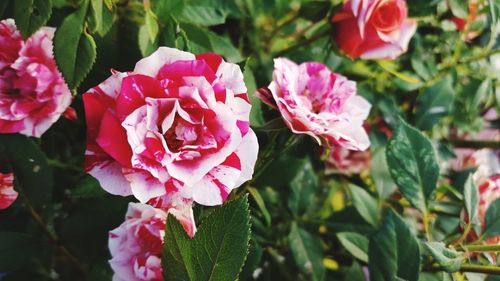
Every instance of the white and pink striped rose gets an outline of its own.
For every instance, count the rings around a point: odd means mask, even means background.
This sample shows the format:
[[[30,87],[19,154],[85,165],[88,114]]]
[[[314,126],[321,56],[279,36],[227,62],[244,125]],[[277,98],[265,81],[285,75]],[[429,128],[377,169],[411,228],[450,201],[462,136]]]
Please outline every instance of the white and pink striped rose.
[[[47,27],[42,28],[26,40],[22,39],[12,19],[0,21],[0,133],[19,133],[29,136],[40,137],[68,108],[72,99],[71,93],[57,68],[52,52],[53,47],[52,40],[55,29]]]
[[[14,177],[12,173],[0,173],[0,210],[8,208],[17,198],[18,196],[18,192],[14,190],[14,184],[13,186]]]
[[[162,273],[161,256],[165,232],[166,217],[170,214],[174,215],[183,225],[188,234],[193,237],[195,229],[190,206],[188,214],[180,215],[171,211],[182,211],[182,209],[178,210],[168,209],[164,211],[145,204],[137,203],[130,203],[128,209],[125,220],[121,225],[109,233],[109,247],[112,258],[109,262],[114,272],[113,281],[163,281]],[[192,217],[187,220],[183,219],[190,216]]]
[[[265,96],[264,91],[258,91],[257,93],[263,101],[278,108],[286,124],[294,133],[311,135],[318,143],[333,146],[337,145],[352,150],[365,150],[370,144],[367,133],[363,127],[363,122],[367,117],[371,107],[370,103],[356,93],[356,84],[343,76],[332,72],[323,64],[315,62],[306,62],[299,65],[285,58],[276,58],[274,62],[273,80],[268,88],[272,97]]]
[[[87,171],[98,179],[104,189],[113,194],[122,195],[133,195],[143,203],[169,193],[179,192],[183,197],[204,205],[217,205],[225,201],[230,191],[251,178],[258,151],[257,138],[249,126],[249,114],[251,106],[248,100],[242,72],[237,65],[225,62],[220,56],[210,53],[197,55],[166,47],[161,47],[151,55],[139,61],[133,71],[121,73],[115,71],[108,79],[83,95],[87,125],[87,146],[85,163]]]

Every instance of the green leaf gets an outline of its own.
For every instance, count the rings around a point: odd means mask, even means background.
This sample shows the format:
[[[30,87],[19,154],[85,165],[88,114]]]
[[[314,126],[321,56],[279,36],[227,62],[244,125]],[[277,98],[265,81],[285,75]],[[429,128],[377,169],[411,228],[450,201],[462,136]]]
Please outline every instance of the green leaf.
[[[178,16],[178,20],[184,22],[204,26],[210,26],[214,25],[223,24],[226,18],[226,14],[221,10],[213,7],[207,6],[194,6],[188,5],[183,8],[182,13]]]
[[[152,3],[155,14],[158,16],[158,20],[164,23],[170,21],[172,16],[174,16],[179,15],[182,11],[184,7],[186,1],[182,0],[171,0],[167,1],[163,0],[157,0]]]
[[[159,30],[158,22],[157,21],[156,16],[151,9],[148,9],[145,14],[145,26],[146,26],[150,41],[153,42],[157,39],[157,37]]]
[[[379,220],[379,216],[378,203],[376,199],[372,197],[369,193],[362,188],[353,184],[349,185],[352,196],[352,201],[354,206],[361,216],[369,223],[377,227]]]
[[[369,240],[364,236],[360,234],[353,232],[343,232],[335,234],[344,248],[355,257],[360,260],[364,262],[368,262],[368,250]]]
[[[389,169],[391,175],[399,187],[404,196],[411,202],[414,207],[422,211],[427,209],[426,199],[428,200],[436,187],[439,174],[439,168],[433,147],[429,139],[416,129],[409,125],[401,119],[400,124],[392,137],[389,141],[386,148],[386,156]]]
[[[247,189],[254,199],[256,203],[263,215],[267,225],[270,226],[271,226],[271,216],[261,195],[257,189],[252,187],[250,187]]]
[[[484,233],[487,237],[491,237],[500,235],[500,198],[498,198],[490,204],[486,212],[485,221],[485,229]]]
[[[189,280],[193,281],[204,280],[236,280],[243,265],[248,252],[250,235],[250,220],[247,195],[236,200],[228,202],[221,207],[216,208],[209,216],[204,219],[194,238],[190,239],[179,222],[172,216],[168,216],[166,226],[164,247],[162,260],[163,264],[165,281],[176,280]]]
[[[113,24],[115,19],[115,14],[113,10],[112,11],[113,5],[110,9],[107,5],[103,0],[91,0],[91,17],[88,18],[90,28],[93,32],[97,32],[101,36],[103,36],[109,31]]]
[[[259,98],[257,98],[254,94],[256,90],[256,84],[254,75],[252,70],[248,64],[248,61],[243,73],[244,77],[244,81],[247,86],[247,94],[252,106],[250,114],[250,123],[252,127],[258,127],[262,126],[265,122],[263,115],[262,108],[262,104]]]
[[[24,38],[27,38],[37,31],[40,27],[44,26],[50,17],[52,12],[52,5],[51,0],[15,0],[14,9],[14,18],[17,26],[21,33]]]
[[[77,183],[76,187],[70,190],[69,196],[73,198],[89,198],[102,197],[107,194],[101,187],[98,181],[93,177],[89,175],[86,175]]]
[[[31,260],[38,258],[43,249],[42,244],[33,237],[24,233],[6,232],[0,232],[0,272],[8,272],[25,266]]]
[[[370,172],[372,178],[375,183],[376,189],[378,194],[381,199],[384,199],[390,196],[397,188],[397,187],[392,178],[390,174],[385,155],[385,148],[381,147],[383,148],[378,149],[372,153],[372,162],[378,165],[372,165]]]
[[[18,134],[0,134],[0,154],[4,155],[1,159],[7,159],[8,164],[14,173],[16,181],[19,183],[23,191],[32,204],[34,208],[42,208],[50,202],[52,196],[53,176],[51,167],[48,165],[46,157],[36,144],[33,143],[28,137]]]
[[[478,212],[479,198],[479,194],[478,189],[475,183],[471,172],[465,183],[463,192],[464,198],[464,204],[468,215],[469,221],[474,229],[478,231],[481,229],[481,224],[479,220]]]
[[[464,19],[467,18],[468,14],[468,3],[467,1],[459,0],[448,0],[448,2],[450,6],[450,8],[454,16]]]
[[[254,241],[254,239],[250,239],[250,244],[249,253],[246,259],[245,264],[239,276],[239,280],[249,280],[253,279],[252,276],[254,272],[257,268],[262,258],[263,250],[261,246]]]
[[[141,53],[144,57],[148,56],[154,52],[158,47],[159,45],[158,41],[159,41],[157,36],[154,41],[151,41],[149,36],[148,29],[146,25],[142,25],[139,29],[138,36],[138,42]]]
[[[369,243],[369,250],[368,254],[370,263],[369,262],[370,278],[374,281],[388,281],[402,279],[410,281],[414,281],[418,280],[420,263],[420,252],[417,239],[402,218],[391,209],[389,209],[383,221],[381,228],[374,234]]]
[[[84,29],[86,16],[88,8],[88,0],[84,0],[78,10],[65,18],[61,26],[57,29],[54,40],[54,53],[57,64],[64,77],[66,82],[71,89],[75,89],[81,82],[89,72],[96,58],[96,46],[93,38]]]
[[[361,266],[357,262],[353,262],[353,263],[348,269],[346,272],[344,279],[344,280],[355,281],[366,281],[365,275]]]
[[[417,102],[416,121],[415,123],[417,127],[423,130],[431,129],[443,117],[450,113],[453,104],[454,92],[450,76],[447,76],[429,88],[423,93],[418,96]]]
[[[314,194],[317,188],[318,184],[317,178],[309,158],[305,158],[307,159],[302,160],[302,168],[295,176],[290,183],[291,194],[288,198],[288,206],[292,212],[296,214],[300,214],[304,213],[311,204],[314,197]]]
[[[325,269],[323,263],[323,251],[319,239],[300,227],[294,222],[292,224],[289,236],[289,245],[296,265],[311,279],[308,280],[317,281],[324,280],[325,276]]]
[[[464,257],[460,255],[460,253],[452,249],[447,248],[445,244],[441,242],[425,242],[424,246],[425,245],[437,263],[448,272],[457,272],[460,268],[461,263],[464,259]]]

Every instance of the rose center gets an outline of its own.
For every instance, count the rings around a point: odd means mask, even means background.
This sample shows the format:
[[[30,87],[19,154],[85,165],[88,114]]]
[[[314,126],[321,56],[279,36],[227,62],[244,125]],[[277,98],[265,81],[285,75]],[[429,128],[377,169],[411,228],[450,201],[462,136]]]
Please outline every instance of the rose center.
[[[191,145],[195,144],[198,139],[198,132],[196,127],[180,118],[176,118],[174,124],[164,135],[164,137],[170,150],[177,152],[181,150],[184,146]]]
[[[406,11],[404,5],[399,1],[385,1],[378,6],[374,12],[372,18],[372,22],[376,29],[383,32],[390,32],[398,29],[404,19]]]

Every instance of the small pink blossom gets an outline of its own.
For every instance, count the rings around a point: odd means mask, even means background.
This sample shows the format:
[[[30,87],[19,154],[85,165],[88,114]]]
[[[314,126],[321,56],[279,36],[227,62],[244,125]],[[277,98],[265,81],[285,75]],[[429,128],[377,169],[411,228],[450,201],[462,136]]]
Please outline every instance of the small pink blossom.
[[[315,62],[307,62],[299,65],[285,58],[278,58],[274,60],[275,66],[273,74],[273,80],[268,87],[276,104],[271,104],[279,109],[286,124],[294,133],[311,135],[318,143],[333,146],[338,145],[351,150],[365,150],[370,144],[367,133],[363,127],[363,122],[367,117],[371,107],[370,103],[356,93],[356,84],[342,76],[332,72],[323,64]],[[271,97],[265,97],[263,101],[269,101]],[[257,95],[263,95],[261,90]]]
[[[184,220],[185,216],[193,215],[189,204],[177,210],[171,209],[166,212],[160,209],[155,208],[149,205],[137,203],[130,203],[127,212],[125,221],[118,227],[109,233],[109,247],[112,258],[109,262],[114,272],[113,281],[163,281],[162,272],[161,257],[165,232],[166,219],[168,214],[173,214],[185,226],[190,225],[186,230],[191,237],[194,235],[195,226],[192,217],[187,221]],[[187,210],[189,214],[179,215],[172,212],[174,211],[182,212]],[[179,202],[175,207],[179,207],[183,204]]]
[[[17,198],[18,194],[14,189],[13,183],[14,177],[12,173],[0,173],[0,209],[5,209],[9,207]]]
[[[338,14],[335,14],[332,20],[335,24],[335,40],[342,51],[347,55],[353,58],[372,59],[394,59],[406,51],[410,40],[416,31],[417,25],[415,20],[407,18],[407,6],[405,0],[347,0]]]
[[[2,47],[0,51],[0,133],[19,133],[29,136],[39,137],[63,114],[70,104],[72,98],[71,93],[58,70],[52,54],[52,40],[55,29],[46,27],[39,30],[24,42],[20,36],[12,19],[0,21],[0,43]]]
[[[87,171],[97,179],[105,190],[116,195],[133,195],[142,202],[171,193],[178,192],[185,198],[204,205],[217,205],[225,201],[230,191],[251,178],[258,151],[257,137],[249,126],[249,114],[251,106],[248,100],[242,72],[237,65],[225,62],[220,56],[212,53],[195,55],[172,48],[161,47],[150,56],[139,61],[133,72],[122,73],[114,72],[111,77],[83,95],[87,125],[87,146],[85,164]]]
[[[357,151],[349,150],[340,146],[333,146],[331,150],[330,154],[326,162],[326,166],[327,170],[347,174],[353,173],[358,174],[370,168],[371,160],[371,154],[369,150],[361,151]]]

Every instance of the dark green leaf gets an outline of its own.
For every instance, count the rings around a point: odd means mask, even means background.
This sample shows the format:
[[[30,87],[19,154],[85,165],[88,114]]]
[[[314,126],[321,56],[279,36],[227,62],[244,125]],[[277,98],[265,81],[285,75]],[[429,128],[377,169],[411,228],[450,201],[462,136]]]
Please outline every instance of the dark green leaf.
[[[360,234],[353,232],[343,232],[335,234],[344,248],[355,257],[364,262],[368,262],[368,245],[369,243],[368,238]]]
[[[109,8],[103,0],[91,0],[91,17],[87,20],[89,20],[89,24],[92,28],[91,27],[92,32],[97,32],[100,36],[104,36],[108,32],[112,26],[115,19],[115,14],[113,10]],[[113,8],[113,6],[110,7]]]
[[[172,215],[167,218],[163,256],[164,270],[163,274],[166,281],[175,280],[236,280],[248,253],[250,234],[248,203],[248,197],[244,196],[234,201],[231,201],[216,209],[207,217],[203,221],[194,238],[190,239],[178,221]]]
[[[437,180],[439,175],[439,169],[433,147],[429,139],[416,129],[407,124],[401,119],[400,124],[393,136],[389,141],[386,150],[387,162],[391,175],[399,187],[404,196],[411,202],[413,206],[422,211],[426,210],[426,200],[428,200],[436,187]]]
[[[491,237],[500,235],[500,198],[492,202],[489,206],[486,212],[485,221],[485,229],[484,234],[485,232],[486,237]]]
[[[365,275],[362,268],[357,262],[353,262],[353,264],[348,269],[346,272],[344,280],[355,281],[366,281]]]
[[[41,27],[46,24],[52,12],[52,5],[51,0],[14,0],[14,15],[15,21],[17,26],[24,38],[27,38]]]
[[[269,212],[263,199],[258,190],[258,189],[251,187],[250,187],[247,189],[252,196],[252,197],[255,201],[265,220],[267,225],[270,226],[271,226],[271,217]]]
[[[33,237],[24,233],[6,232],[0,232],[0,272],[8,272],[25,266],[31,259],[36,259],[42,249],[42,244]]]
[[[262,247],[258,244],[252,239],[251,241],[250,239],[250,244],[249,253],[245,262],[245,264],[239,276],[240,281],[241,280],[250,280],[254,279],[252,276],[254,272],[257,268],[258,267],[262,257],[263,251]]]
[[[178,17],[179,21],[204,26],[210,26],[214,25],[223,24],[226,18],[226,14],[221,10],[213,7],[207,6],[194,6],[188,5],[183,8],[182,13]]]
[[[311,204],[315,192],[318,185],[318,182],[312,166],[308,158],[303,160],[303,168],[298,172],[294,178],[290,183],[290,188],[291,193],[288,199],[288,205],[291,211],[296,214],[300,214],[304,213]]]
[[[417,239],[400,216],[391,209],[387,212],[381,227],[378,231],[371,239],[369,243],[369,262],[370,278],[374,281],[390,281],[398,278],[410,281],[414,281],[418,280],[420,264],[420,252]]]
[[[457,272],[460,268],[461,263],[464,259],[464,257],[460,255],[460,253],[452,249],[447,248],[445,244],[441,242],[426,242],[425,245],[437,263],[444,269],[448,272]]]
[[[7,164],[13,170],[16,180],[31,203],[36,208],[42,208],[50,202],[52,196],[53,176],[51,167],[48,165],[46,157],[42,151],[30,139],[25,136],[17,134],[0,134],[0,153],[6,156],[1,158],[6,158],[8,162]]]
[[[376,199],[372,197],[369,193],[360,187],[352,184],[349,186],[352,196],[352,201],[354,206],[361,216],[369,223],[375,226],[378,226],[379,216],[378,203]]]
[[[4,13],[6,9],[10,2],[9,0],[3,0],[5,1],[0,1],[0,18],[5,18],[4,15]]]
[[[154,0],[156,1],[152,1],[153,7],[155,13],[158,17],[158,20],[164,23],[170,21],[172,16],[174,16],[179,15],[184,7],[186,1],[182,0],[171,0],[167,1],[163,0]]]
[[[86,16],[88,8],[88,0],[84,0],[78,10],[65,18],[61,26],[57,29],[54,40],[54,53],[57,64],[67,83],[70,88],[75,89],[85,77],[90,70],[96,58],[96,46],[92,37],[84,29]]]
[[[417,127],[423,130],[431,129],[435,124],[439,122],[441,118],[450,112],[453,104],[454,92],[451,81],[451,77],[447,76],[432,86],[424,92],[420,94],[417,100],[416,123],[415,123]]]
[[[295,263],[301,270],[303,272],[309,276],[309,280],[316,281],[324,280],[325,276],[325,269],[323,265],[323,251],[319,239],[303,229],[298,227],[296,223],[292,223],[291,230],[289,236],[289,244]]]

